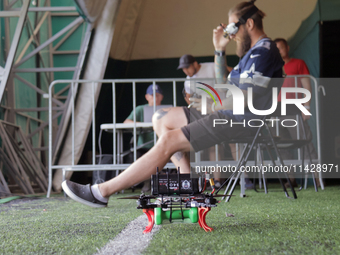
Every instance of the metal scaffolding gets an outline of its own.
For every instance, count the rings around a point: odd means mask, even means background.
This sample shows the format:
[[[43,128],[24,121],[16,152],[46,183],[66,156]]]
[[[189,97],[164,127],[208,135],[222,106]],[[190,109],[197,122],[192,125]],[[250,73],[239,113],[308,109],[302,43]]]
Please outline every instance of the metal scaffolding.
[[[48,146],[47,142],[48,132],[48,86],[58,75],[68,72],[69,78],[79,79],[90,39],[92,29],[79,14],[75,6],[51,6],[51,0],[37,0],[33,1],[27,0],[5,0],[0,6],[0,22],[4,37],[4,45],[2,45],[0,54],[4,53],[2,57],[4,63],[0,63],[0,85],[0,115],[4,121],[20,126],[24,134],[41,162],[46,166]],[[65,84],[58,88],[53,99],[54,120],[53,129],[56,130],[60,129],[65,120],[64,116],[67,109],[69,84]],[[77,30],[82,30],[82,35],[74,47],[68,50],[65,44]],[[72,67],[68,61],[64,61],[62,66],[55,66],[55,59],[64,57],[71,56],[77,58],[76,64]],[[28,107],[20,107],[22,100],[28,100],[25,96],[25,90],[34,95]],[[53,32],[53,20],[57,17],[64,18],[63,25],[57,25],[62,29]],[[0,162],[0,172],[5,166]]]

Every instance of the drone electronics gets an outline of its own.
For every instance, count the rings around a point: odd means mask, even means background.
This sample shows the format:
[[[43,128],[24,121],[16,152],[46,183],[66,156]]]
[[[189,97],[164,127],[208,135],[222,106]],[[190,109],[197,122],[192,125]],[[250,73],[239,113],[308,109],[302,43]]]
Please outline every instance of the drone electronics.
[[[179,169],[178,169],[177,174],[170,174],[169,170],[164,174],[159,174],[157,170],[156,175],[152,175],[152,185],[151,195],[142,194],[139,196],[125,197],[120,199],[137,199],[137,209],[142,209],[148,218],[148,225],[142,233],[150,233],[154,225],[154,224],[159,225],[169,223],[198,223],[206,232],[214,230],[207,225],[205,219],[207,214],[211,209],[212,207],[216,207],[218,202],[214,197],[223,197],[227,195],[214,195],[214,191],[215,191],[213,179],[209,180],[213,190],[210,194],[206,193],[203,193],[205,186],[200,190],[199,179],[190,177],[190,174],[180,174]],[[150,200],[156,200],[153,202]]]
[[[259,10],[258,9],[254,4],[249,10],[249,11],[239,18],[239,20],[237,23],[233,23],[235,22],[229,24],[223,29],[224,31],[224,36],[225,38],[231,35],[235,35],[238,31],[241,24],[245,24],[248,19]]]
[[[191,178],[189,174],[157,174],[152,176],[151,180],[152,184],[152,195],[164,195],[195,194],[199,193],[198,178]]]

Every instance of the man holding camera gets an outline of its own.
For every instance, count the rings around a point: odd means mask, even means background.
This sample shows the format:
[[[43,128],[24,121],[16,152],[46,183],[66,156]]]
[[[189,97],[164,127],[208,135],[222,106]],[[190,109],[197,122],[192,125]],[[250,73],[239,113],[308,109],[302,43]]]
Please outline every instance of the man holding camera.
[[[271,78],[281,78],[283,62],[275,43],[268,39],[263,31],[262,20],[265,14],[256,7],[252,1],[239,3],[229,11],[229,25],[225,28],[225,25],[219,26],[213,31],[213,41],[215,48],[215,60],[216,76],[224,82],[229,82],[241,89],[245,96],[244,107],[244,115],[233,115],[232,98],[225,98],[222,104],[214,105],[215,111],[196,120],[190,119],[190,110],[186,107],[176,107],[159,110],[153,117],[154,128],[159,138],[155,146],[131,165],[122,173],[116,177],[104,183],[97,185],[82,185],[68,181],[63,182],[62,186],[64,190],[72,199],[93,207],[107,207],[109,196],[120,190],[127,188],[148,178],[155,173],[157,167],[161,170],[170,159],[175,165],[180,167],[181,173],[190,173],[190,161],[185,155],[191,150],[198,151],[231,139],[252,135],[254,131],[250,127],[222,125],[213,127],[213,119],[231,119],[235,121],[240,121],[259,117],[248,110],[247,103],[247,89],[251,87],[254,93],[253,104],[256,109],[269,109],[272,104],[272,89]],[[237,55],[243,57],[237,66],[229,73],[227,69],[227,65],[224,50],[231,39],[237,42]],[[229,39],[224,38],[224,28],[229,32]]]

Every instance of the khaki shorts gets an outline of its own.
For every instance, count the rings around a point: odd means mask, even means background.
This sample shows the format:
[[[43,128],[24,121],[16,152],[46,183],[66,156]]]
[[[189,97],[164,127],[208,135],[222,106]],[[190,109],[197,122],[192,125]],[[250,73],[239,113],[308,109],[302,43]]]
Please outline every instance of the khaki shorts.
[[[231,118],[219,112],[215,112],[208,115],[201,115],[197,110],[193,109],[188,109],[187,107],[183,107],[184,112],[187,118],[189,124],[181,128],[183,133],[190,143],[196,152],[210,147],[216,144],[219,144],[223,142],[227,142],[228,143],[231,139],[247,137],[255,135],[256,129],[254,128],[243,127],[242,125],[237,125],[231,126],[228,124],[217,125],[213,126],[215,119],[224,119],[229,120]]]

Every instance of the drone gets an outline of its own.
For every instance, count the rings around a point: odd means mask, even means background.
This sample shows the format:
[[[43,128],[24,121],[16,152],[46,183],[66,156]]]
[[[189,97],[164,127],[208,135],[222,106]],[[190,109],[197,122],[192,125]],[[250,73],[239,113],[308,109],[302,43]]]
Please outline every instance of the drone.
[[[211,193],[206,192],[204,193],[206,186],[206,182],[204,179],[204,186],[199,184],[199,178],[193,178],[188,174],[180,174],[179,168],[176,174],[171,174],[169,170],[166,170],[166,174],[159,174],[157,170],[156,175],[151,175],[151,195],[146,195],[143,193],[139,196],[134,196],[119,198],[122,199],[137,199],[137,209],[142,209],[148,218],[148,224],[143,233],[149,233],[153,228],[154,224],[159,225],[178,222],[183,223],[199,223],[199,226],[207,232],[213,231],[213,228],[209,227],[206,222],[206,216],[212,207],[216,207],[219,202],[215,197],[223,197],[228,195],[220,195],[214,194],[215,190],[213,178],[208,178],[212,189]],[[201,185],[203,188],[199,189]]]

